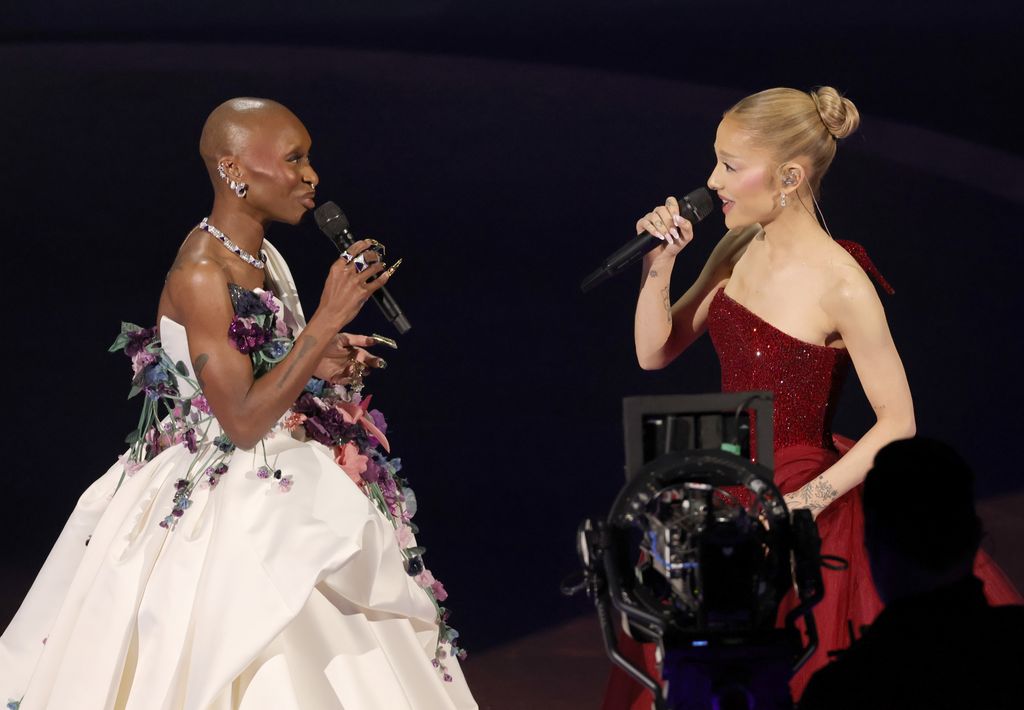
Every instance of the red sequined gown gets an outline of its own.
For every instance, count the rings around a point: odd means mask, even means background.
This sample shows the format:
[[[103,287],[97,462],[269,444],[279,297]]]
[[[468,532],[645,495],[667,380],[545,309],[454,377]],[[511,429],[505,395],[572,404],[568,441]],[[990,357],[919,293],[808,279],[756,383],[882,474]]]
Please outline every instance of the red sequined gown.
[[[708,329],[721,364],[723,392],[760,390],[774,393],[774,481],[783,494],[793,492],[830,467],[855,442],[832,434],[831,421],[851,360],[846,350],[808,343],[782,332],[743,307],[721,289],[713,296],[708,315]],[[819,636],[818,650],[791,680],[793,696],[798,699],[813,672],[828,662],[827,651],[849,646],[849,620],[855,629],[872,622],[883,606],[872,583],[863,538],[863,514],[860,485],[828,506],[817,518],[823,554],[836,555],[849,561],[849,568],[843,572],[824,570],[825,598],[813,609]],[[603,707],[607,710],[650,710],[651,696],[616,668],[611,675]],[[1023,603],[1019,593],[986,553],[979,553],[974,572],[984,582],[986,596],[991,604]],[[627,653],[656,675],[652,645],[623,640]],[[868,273],[875,277],[887,292],[893,293],[858,243],[839,241]],[[779,620],[796,604],[792,594],[781,604]]]

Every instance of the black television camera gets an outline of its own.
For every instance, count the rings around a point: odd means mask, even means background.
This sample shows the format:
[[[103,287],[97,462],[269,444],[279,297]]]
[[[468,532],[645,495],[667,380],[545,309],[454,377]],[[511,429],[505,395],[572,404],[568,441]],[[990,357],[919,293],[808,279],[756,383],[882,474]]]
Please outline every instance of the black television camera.
[[[792,708],[787,679],[817,648],[817,634],[811,609],[822,597],[820,537],[808,510],[790,514],[772,481],[771,460],[771,393],[735,394],[636,398],[626,399],[627,480],[605,520],[585,520],[579,528],[578,547],[584,579],[567,593],[586,589],[596,605],[609,658],[654,694],[657,710],[683,710],[711,708]],[[625,658],[618,648],[615,621],[637,641],[656,644],[663,685]],[[795,586],[799,601],[779,629],[775,621],[781,599]],[[805,644],[794,622],[804,618],[808,639]]]

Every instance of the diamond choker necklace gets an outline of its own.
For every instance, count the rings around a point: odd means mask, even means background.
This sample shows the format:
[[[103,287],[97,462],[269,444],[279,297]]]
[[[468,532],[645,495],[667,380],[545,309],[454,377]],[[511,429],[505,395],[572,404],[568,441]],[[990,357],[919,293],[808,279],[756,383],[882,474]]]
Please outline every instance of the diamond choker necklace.
[[[198,228],[207,232],[217,239],[229,250],[238,256],[244,261],[254,267],[261,270],[265,268],[265,256],[261,250],[260,255],[262,258],[256,258],[238,246],[232,241],[222,232],[212,225],[208,223],[208,216],[199,223]]]

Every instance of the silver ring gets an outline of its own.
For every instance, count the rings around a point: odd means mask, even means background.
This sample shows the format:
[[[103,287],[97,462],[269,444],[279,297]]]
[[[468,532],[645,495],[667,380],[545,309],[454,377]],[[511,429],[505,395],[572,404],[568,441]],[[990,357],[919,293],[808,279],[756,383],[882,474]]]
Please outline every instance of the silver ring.
[[[355,264],[355,268],[357,272],[361,272],[369,266],[365,258],[364,253],[360,253],[358,256],[354,257],[347,252],[342,252],[340,256],[349,264]]]

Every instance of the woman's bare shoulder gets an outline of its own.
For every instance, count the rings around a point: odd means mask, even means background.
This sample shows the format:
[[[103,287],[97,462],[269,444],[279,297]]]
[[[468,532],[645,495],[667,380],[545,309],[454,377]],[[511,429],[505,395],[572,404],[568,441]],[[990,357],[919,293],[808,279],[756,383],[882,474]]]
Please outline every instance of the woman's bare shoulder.
[[[848,295],[853,292],[864,290],[874,291],[874,285],[862,265],[846,248],[837,242],[831,241],[825,245],[825,262],[827,267],[829,290],[836,293],[844,293]]]
[[[881,302],[873,282],[860,263],[840,244],[833,242],[827,246],[827,275],[822,304],[827,312],[833,315],[864,310],[873,311],[881,309]]]
[[[179,322],[189,313],[214,308],[231,303],[228,287],[232,277],[224,264],[199,250],[188,249],[183,245],[166,277],[160,301],[159,316],[166,315]]]

